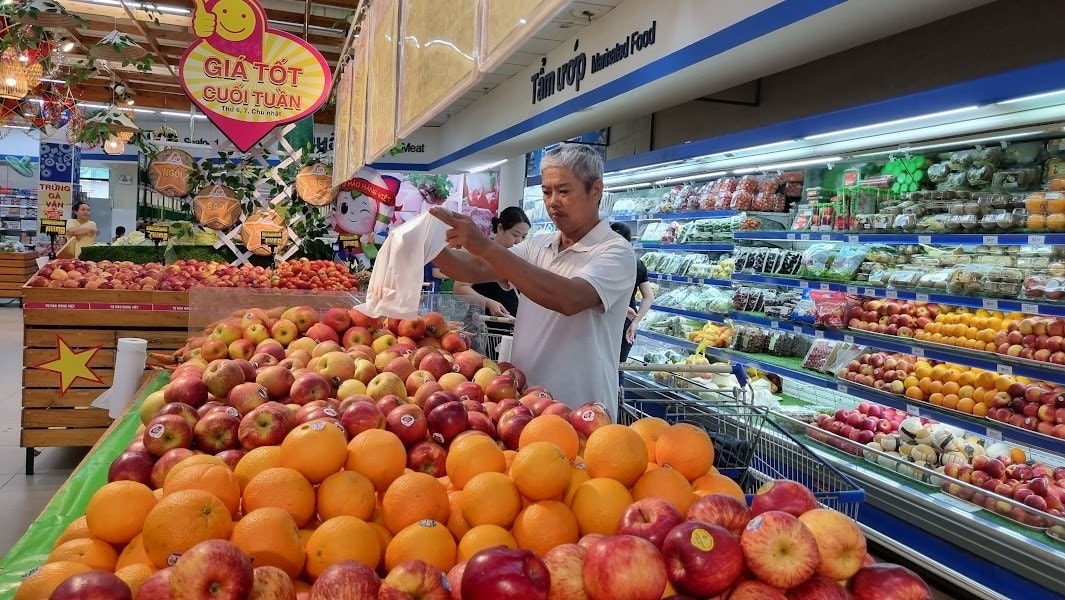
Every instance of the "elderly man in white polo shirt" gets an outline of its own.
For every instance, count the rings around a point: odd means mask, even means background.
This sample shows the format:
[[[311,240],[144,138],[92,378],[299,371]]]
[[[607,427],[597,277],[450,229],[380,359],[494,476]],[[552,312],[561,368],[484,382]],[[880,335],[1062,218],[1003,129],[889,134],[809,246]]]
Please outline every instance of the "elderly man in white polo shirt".
[[[508,250],[486,237],[468,217],[435,208],[430,212],[451,227],[446,237],[450,246],[433,261],[445,273],[456,280],[470,282],[509,281],[522,293],[515,328],[511,360],[525,372],[530,382],[545,386],[559,400],[574,408],[590,401],[602,402],[614,420],[617,414],[619,350],[624,322],[636,275],[635,254],[629,242],[614,233],[598,213],[603,190],[603,162],[598,153],[587,145],[567,144],[546,153],[541,162],[542,187],[546,209],[559,233],[534,235]]]

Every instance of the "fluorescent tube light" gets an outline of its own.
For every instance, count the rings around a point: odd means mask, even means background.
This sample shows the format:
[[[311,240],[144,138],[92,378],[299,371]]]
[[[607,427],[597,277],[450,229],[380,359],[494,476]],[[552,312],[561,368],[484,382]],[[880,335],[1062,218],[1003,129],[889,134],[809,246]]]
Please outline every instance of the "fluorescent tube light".
[[[159,115],[165,116],[181,118],[185,118],[190,117],[189,113],[176,112],[172,111],[159,111]],[[206,116],[198,114],[194,115],[191,115],[195,118],[202,119],[206,119]]]
[[[715,172],[697,175],[689,177],[681,177],[669,178],[653,182],[656,185],[663,185],[684,182],[704,181],[704,180],[717,178],[726,175],[729,171],[719,171]]]
[[[652,187],[655,184],[649,183],[641,183],[643,184],[638,184],[617,186],[604,188],[604,192],[613,192],[633,190],[643,189]]]
[[[152,3],[141,3],[127,2],[126,4],[129,8],[155,12],[166,13],[181,15],[186,15],[192,12],[186,8],[164,5],[159,5]],[[80,0],[78,1],[94,4],[110,6],[122,6],[122,2],[118,0]]]
[[[795,140],[784,140],[780,141],[748,147],[716,153],[712,155],[708,155],[706,156],[721,155],[729,156],[734,154],[756,150],[758,150],[790,144],[794,143]]]
[[[732,172],[738,174],[765,171],[783,170],[789,168],[819,164],[824,163],[834,163],[842,160],[842,156],[835,156],[833,157],[827,157],[765,165],[755,167],[736,169]]]
[[[1009,99],[998,102],[999,105],[1017,103],[1065,94],[1065,89],[1059,90]]]
[[[813,140],[836,136],[854,132],[906,123],[914,121],[922,120],[952,115],[979,109],[981,107],[974,105],[961,108],[916,116],[845,129],[829,132],[816,134],[804,137],[803,140]]]
[[[1041,132],[1027,132],[1025,133],[993,136],[967,140],[962,140],[910,147],[900,147],[900,151],[917,151],[954,146],[969,145],[992,141],[996,142],[1000,140],[1036,135]]]
[[[495,162],[482,165],[469,170],[468,173],[473,174],[482,172],[502,165],[508,162],[508,158]]]
[[[645,170],[659,169],[674,165],[681,164],[686,161],[680,160],[675,160],[648,166],[634,167],[611,172],[606,173],[606,177],[610,177]]]

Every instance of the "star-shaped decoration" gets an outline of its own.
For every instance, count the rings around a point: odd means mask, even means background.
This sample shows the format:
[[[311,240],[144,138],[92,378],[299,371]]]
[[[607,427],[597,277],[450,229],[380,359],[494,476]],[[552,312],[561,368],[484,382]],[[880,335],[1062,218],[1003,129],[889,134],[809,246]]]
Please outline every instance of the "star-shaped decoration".
[[[58,358],[33,366],[35,368],[60,374],[60,396],[64,395],[75,381],[80,378],[97,383],[104,383],[102,379],[96,374],[92,370],[88,365],[100,348],[100,346],[80,351],[73,351],[61,336],[57,335]]]
[[[150,184],[159,192],[169,197],[184,197],[188,192],[188,183],[194,161],[188,153],[178,149],[168,149],[161,152],[150,162],[147,170]]]
[[[193,201],[193,213],[200,224],[210,229],[221,230],[227,229],[237,222],[241,214],[241,206],[235,192],[230,187],[214,184],[200,191]]]

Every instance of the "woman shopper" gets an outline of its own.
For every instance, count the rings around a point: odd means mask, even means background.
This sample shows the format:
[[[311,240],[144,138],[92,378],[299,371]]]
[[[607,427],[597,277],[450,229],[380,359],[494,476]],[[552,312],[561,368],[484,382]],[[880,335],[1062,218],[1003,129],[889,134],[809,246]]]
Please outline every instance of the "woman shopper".
[[[454,293],[466,299],[472,304],[484,307],[486,314],[497,317],[512,317],[517,315],[519,299],[517,289],[509,283],[492,281],[492,282],[472,284],[463,282],[455,282]],[[530,228],[530,222],[523,210],[517,207],[508,207],[492,220],[494,238],[497,243],[508,249],[525,240]]]
[[[74,218],[67,221],[66,226],[66,236],[73,245],[74,257],[79,257],[83,248],[94,244],[99,231],[96,223],[90,219],[91,215],[91,208],[87,202],[81,201],[74,204]]]
[[[639,323],[649,311],[654,299],[654,290],[648,279],[646,266],[637,258],[636,265],[637,271],[635,284],[630,301],[622,339],[620,361],[626,362],[630,351],[634,343]],[[628,241],[632,238],[631,229],[623,223],[616,222],[611,224],[611,229],[620,235]],[[637,290],[641,295],[641,300],[638,306],[636,302]]]

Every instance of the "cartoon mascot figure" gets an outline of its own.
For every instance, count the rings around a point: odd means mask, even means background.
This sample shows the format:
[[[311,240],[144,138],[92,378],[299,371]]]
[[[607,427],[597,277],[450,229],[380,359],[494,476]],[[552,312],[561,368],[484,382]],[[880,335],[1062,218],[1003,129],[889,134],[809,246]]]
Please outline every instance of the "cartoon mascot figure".
[[[396,209],[396,200],[401,183],[397,178],[383,175],[373,169],[364,167],[350,180],[341,185],[333,215],[334,229],[340,234],[357,235],[358,239],[355,247],[345,249],[341,244],[335,258],[338,262],[357,263],[369,268],[378,248],[382,244],[393,221]]]

